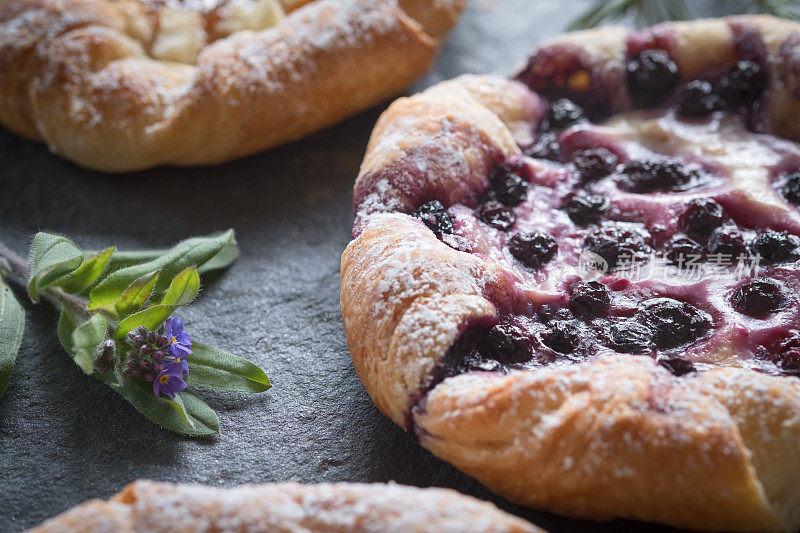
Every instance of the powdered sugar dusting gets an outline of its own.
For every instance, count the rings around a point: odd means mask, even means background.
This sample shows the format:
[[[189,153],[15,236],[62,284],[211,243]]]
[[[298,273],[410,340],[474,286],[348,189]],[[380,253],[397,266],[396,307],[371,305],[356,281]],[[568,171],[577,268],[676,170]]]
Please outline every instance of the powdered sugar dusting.
[[[125,499],[134,499],[128,504],[112,503],[96,503],[90,507],[80,507],[44,525],[43,531],[82,531],[86,533],[120,532],[119,516],[128,511],[131,515],[130,531],[154,533],[267,533],[277,531],[313,533],[339,532],[344,533],[451,531],[495,533],[534,533],[539,529],[521,520],[501,512],[493,505],[443,489],[420,489],[392,484],[325,484],[304,486],[294,483],[254,486],[244,486],[228,489],[138,481],[124,490]]]

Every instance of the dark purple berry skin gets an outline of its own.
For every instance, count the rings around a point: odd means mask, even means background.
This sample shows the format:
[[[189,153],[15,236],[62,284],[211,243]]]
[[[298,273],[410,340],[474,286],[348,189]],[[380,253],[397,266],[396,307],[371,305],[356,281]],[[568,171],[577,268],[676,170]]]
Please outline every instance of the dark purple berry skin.
[[[680,217],[679,222],[681,229],[690,237],[699,242],[706,242],[714,230],[721,226],[724,221],[724,211],[721,205],[715,201],[710,199],[696,199],[691,201],[686,209]]]
[[[763,319],[775,312],[784,308],[787,303],[787,298],[776,282],[767,279],[761,278],[757,278],[737,288],[731,296],[731,303],[734,309],[740,313],[755,318]]]
[[[562,130],[577,123],[586,121],[586,116],[584,110],[573,102],[565,98],[562,98],[551,103],[548,109],[547,118],[547,128],[550,130]]]
[[[800,331],[794,330],[789,330],[788,335],[779,344],[774,361],[779,369],[788,374],[800,377]]]
[[[718,90],[721,97],[731,106],[743,106],[750,105],[760,98],[766,86],[766,74],[758,63],[746,59],[728,67],[720,80]]]
[[[445,234],[449,234],[453,232],[452,222],[443,205],[437,199],[426,203],[417,208],[415,215],[418,218],[439,237]]]
[[[542,342],[554,351],[564,354],[569,354],[573,352],[578,345],[579,337],[579,332],[577,327],[569,322],[563,321],[553,321],[549,326],[548,330],[543,333],[542,338]]]
[[[527,181],[514,170],[503,166],[498,166],[495,170],[490,178],[491,186],[497,200],[502,203],[509,206],[515,206],[524,201],[527,197],[529,185]]]
[[[782,191],[786,199],[791,203],[796,205],[800,205],[800,171],[788,175],[785,177],[785,181],[782,187]]]
[[[550,304],[545,304],[540,307],[537,313],[538,317],[542,322],[547,323],[553,320],[569,320],[573,318],[573,316],[570,310]]]
[[[732,261],[737,260],[740,255],[746,254],[747,251],[743,234],[738,228],[730,226],[723,226],[714,231],[711,235],[708,242],[707,249],[709,255],[725,255],[730,257]]]
[[[538,269],[543,265],[553,259],[557,252],[558,246],[554,238],[550,235],[544,232],[533,232],[531,233],[516,233],[509,238],[508,245],[508,249],[515,258],[527,267]]]
[[[607,198],[602,195],[596,195],[587,193],[579,189],[577,193],[568,198],[563,207],[563,209],[574,223],[579,226],[585,226],[591,224],[600,222],[609,205]]]
[[[666,51],[655,49],[646,49],[626,61],[626,68],[628,85],[631,97],[636,106],[648,108],[657,106],[670,93],[674,90],[680,80],[677,66]]]
[[[504,364],[519,363],[525,362],[531,359],[532,355],[532,345],[531,340],[525,331],[518,326],[511,324],[499,324],[492,327],[489,331],[486,340],[487,351],[492,359],[496,360]]]
[[[669,263],[684,268],[691,262],[695,264],[703,258],[705,250],[702,246],[695,241],[685,236],[676,235],[665,244],[665,256]]]
[[[495,200],[489,200],[478,207],[477,212],[479,219],[491,227],[504,231],[508,231],[515,223],[516,217],[512,209]]]
[[[609,269],[615,268],[622,256],[633,257],[638,257],[654,252],[649,244],[650,234],[642,227],[630,225],[626,226],[612,223],[608,223],[588,233],[584,241],[584,248],[600,256],[607,262]]]
[[[696,170],[690,170],[676,160],[652,160],[648,161],[638,160],[632,160],[625,164],[622,169],[623,179],[619,182],[622,189],[632,192],[641,193],[647,193],[657,191],[676,191],[685,190],[699,181],[700,175]]]
[[[714,91],[714,87],[710,82],[703,80],[694,80],[686,85],[678,94],[676,99],[676,103],[678,114],[685,117],[694,118],[704,117],[721,108],[721,99]]]
[[[560,145],[557,139],[557,135],[553,132],[547,131],[541,131],[537,137],[535,142],[531,145],[524,149],[524,154],[529,157],[537,159],[542,159],[554,161],[559,161],[561,153]]]
[[[620,353],[639,354],[648,352],[652,350],[652,331],[645,326],[631,319],[624,319],[610,324],[605,333],[605,342],[608,347]]]
[[[580,282],[573,288],[572,295],[569,306],[573,314],[577,317],[587,320],[607,315],[606,314],[611,301],[609,290],[605,285],[597,281]]]
[[[652,298],[641,303],[635,317],[640,322],[653,331],[653,341],[657,349],[670,349],[696,341],[708,331],[712,324],[710,315],[686,302],[682,302],[668,298]]]
[[[583,181],[596,181],[614,172],[617,162],[617,156],[607,149],[601,147],[579,151],[574,154],[572,161]]]
[[[677,357],[671,357],[669,358],[662,358],[658,359],[658,363],[667,369],[674,375],[680,377],[697,371],[693,364],[687,360]]]
[[[750,244],[750,248],[752,253],[760,258],[760,264],[773,264],[786,262],[794,260],[798,257],[797,251],[800,246],[800,238],[784,231],[780,232],[768,230],[754,237]]]

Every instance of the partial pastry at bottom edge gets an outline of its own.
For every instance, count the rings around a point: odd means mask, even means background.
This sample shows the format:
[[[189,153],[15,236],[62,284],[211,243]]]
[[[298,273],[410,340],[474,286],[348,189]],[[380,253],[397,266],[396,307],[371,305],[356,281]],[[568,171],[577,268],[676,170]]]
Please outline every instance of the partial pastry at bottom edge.
[[[92,500],[77,506],[33,529],[29,533],[130,533],[135,532],[164,533],[212,532],[216,533],[331,532],[349,533],[390,532],[536,533],[542,531],[526,522],[501,511],[491,504],[458,493],[452,490],[435,488],[423,489],[392,484],[329,484],[303,485],[295,483],[248,485],[228,489],[195,485],[183,485],[141,480],[128,486],[108,501]]]

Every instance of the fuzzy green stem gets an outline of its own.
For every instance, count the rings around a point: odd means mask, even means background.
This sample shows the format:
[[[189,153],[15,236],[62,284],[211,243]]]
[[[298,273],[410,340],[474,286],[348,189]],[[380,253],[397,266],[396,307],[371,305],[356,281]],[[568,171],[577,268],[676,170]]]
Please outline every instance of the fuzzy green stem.
[[[28,265],[27,261],[0,242],[0,275],[24,287],[28,286]],[[56,287],[53,287],[42,290],[41,295],[57,307],[67,309],[70,313],[83,320],[87,320],[90,316],[87,310],[88,301],[84,298],[66,293],[61,289]]]

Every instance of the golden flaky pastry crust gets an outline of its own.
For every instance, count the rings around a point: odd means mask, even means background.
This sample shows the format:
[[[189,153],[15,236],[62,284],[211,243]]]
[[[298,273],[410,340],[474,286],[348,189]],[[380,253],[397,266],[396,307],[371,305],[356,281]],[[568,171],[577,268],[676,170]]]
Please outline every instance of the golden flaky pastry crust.
[[[488,255],[480,239],[469,244],[473,253],[461,252],[436,238],[422,223],[406,214],[434,197],[446,205],[475,205],[476,195],[488,188],[488,170],[493,161],[515,157],[544,111],[543,101],[523,84],[503,78],[467,76],[441,84],[415,97],[397,100],[376,125],[355,189],[356,220],[353,240],[342,255],[341,302],[346,335],[356,371],[378,407],[395,422],[415,432],[424,447],[513,501],[566,514],[597,519],[628,517],[702,530],[755,531],[796,531],[800,521],[800,379],[762,374],[733,366],[706,370],[688,378],[677,378],[649,358],[620,355],[598,357],[585,363],[506,373],[471,372],[442,380],[436,377],[437,366],[461,333],[474,324],[492,323],[517,301],[532,297],[514,288],[516,273]],[[800,25],[765,16],[668,24],[637,34],[640,39],[668,39],[678,66],[694,73],[732,63],[735,29],[760,30],[773,75],[769,82],[768,115],[774,131],[798,139],[798,71],[789,64],[800,52]],[[609,94],[617,112],[631,107],[623,77],[628,32],[617,27],[567,35],[542,48],[577,51],[590,75],[573,83],[577,88]],[[782,198],[773,203],[790,210]]]
[[[389,484],[333,484],[303,485],[292,483],[240,487],[229,489],[140,481],[136,481],[108,501],[92,500],[76,507],[33,529],[30,533],[205,533],[276,533],[280,532],[315,533],[423,532],[504,533],[534,533],[542,531],[522,520],[502,512],[493,505],[446,489],[425,489]]]
[[[235,5],[276,5],[277,14],[241,12],[231,12],[224,26],[217,11],[210,15],[220,29],[200,33],[204,18],[189,9],[168,11],[158,0],[5,0],[0,3],[0,123],[20,135],[47,143],[52,151],[83,166],[106,171],[128,171],[162,164],[179,165],[213,164],[262,150],[306,135],[387,98],[408,86],[430,67],[440,43],[463,9],[464,0],[315,0],[283,16],[278,0],[224,0]],[[270,28],[257,31],[248,28],[253,19]]]

